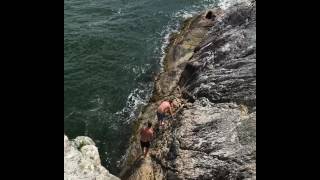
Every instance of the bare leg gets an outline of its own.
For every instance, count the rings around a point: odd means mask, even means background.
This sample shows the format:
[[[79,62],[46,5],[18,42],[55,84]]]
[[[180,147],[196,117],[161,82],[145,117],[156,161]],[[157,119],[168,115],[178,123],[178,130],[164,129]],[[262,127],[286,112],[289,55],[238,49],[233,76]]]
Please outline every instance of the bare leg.
[[[147,156],[149,149],[150,148],[146,148],[146,150],[144,156],[145,158]]]
[[[143,156],[145,151],[144,152],[144,148],[141,144],[141,148],[142,152],[141,156]]]
[[[143,154],[141,155],[145,156],[145,146],[143,149]]]

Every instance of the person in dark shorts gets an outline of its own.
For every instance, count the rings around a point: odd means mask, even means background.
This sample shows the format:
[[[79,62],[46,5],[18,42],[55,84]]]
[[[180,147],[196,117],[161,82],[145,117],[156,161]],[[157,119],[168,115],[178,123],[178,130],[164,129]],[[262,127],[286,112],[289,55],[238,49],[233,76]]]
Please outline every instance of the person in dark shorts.
[[[157,116],[160,126],[164,125],[164,122],[163,122],[166,117],[166,113],[169,113],[171,116],[172,118],[173,114],[172,110],[173,106],[173,101],[171,98],[170,100],[162,101],[157,110]]]
[[[152,124],[149,120],[148,122],[148,126],[147,127],[143,127],[140,131],[140,142],[142,153],[144,157],[145,158],[148,154],[148,153],[152,139],[153,139],[154,133],[152,126]]]

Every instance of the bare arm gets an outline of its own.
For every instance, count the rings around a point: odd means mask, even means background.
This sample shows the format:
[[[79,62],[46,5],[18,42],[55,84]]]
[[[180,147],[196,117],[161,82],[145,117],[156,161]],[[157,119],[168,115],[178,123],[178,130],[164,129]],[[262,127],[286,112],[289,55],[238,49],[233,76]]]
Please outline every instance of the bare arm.
[[[152,129],[151,141],[152,140],[155,138],[154,134],[154,130]]]
[[[173,116],[172,108],[170,106],[169,109],[171,116]]]

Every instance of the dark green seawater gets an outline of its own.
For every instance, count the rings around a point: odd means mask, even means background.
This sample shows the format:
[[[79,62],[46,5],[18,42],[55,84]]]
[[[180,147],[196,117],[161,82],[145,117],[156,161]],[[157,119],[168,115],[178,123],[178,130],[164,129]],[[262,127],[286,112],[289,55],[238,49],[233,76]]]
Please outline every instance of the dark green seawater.
[[[64,0],[64,132],[71,139],[83,135],[91,137],[98,147],[103,165],[114,174],[118,174],[119,170],[117,165],[126,150],[131,131],[131,126],[140,109],[148,100],[151,95],[153,86],[153,74],[161,70],[161,60],[163,56],[163,50],[168,42],[168,35],[178,29],[182,20],[215,4],[215,0],[86,0]]]

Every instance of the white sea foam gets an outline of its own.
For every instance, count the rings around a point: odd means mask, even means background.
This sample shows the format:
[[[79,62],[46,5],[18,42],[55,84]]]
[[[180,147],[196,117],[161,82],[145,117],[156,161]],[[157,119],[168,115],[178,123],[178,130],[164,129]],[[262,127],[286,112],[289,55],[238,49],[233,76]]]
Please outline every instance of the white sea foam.
[[[218,5],[221,9],[225,10],[229,8],[231,6],[237,3],[245,3],[250,4],[250,1],[248,0],[223,0],[219,1]]]
[[[193,10],[186,10],[184,9],[173,13],[171,20],[161,33],[161,43],[160,62],[159,60],[160,68],[161,73],[163,70],[163,62],[166,55],[165,49],[166,49],[170,42],[170,38],[171,34],[175,33],[179,33],[179,31],[182,21],[192,17],[204,10],[213,7],[216,1],[214,0],[209,0],[206,2],[213,2],[209,5],[196,5],[191,8]]]
[[[160,71],[163,72],[163,62],[166,55],[165,49],[166,49],[170,42],[170,35],[174,33],[179,33],[179,29],[182,21],[208,9],[210,9],[218,6],[222,8],[222,9],[226,9],[232,5],[238,2],[248,2],[248,0],[223,0],[218,2],[218,4],[216,0],[203,0],[208,3],[205,5],[194,5],[191,9],[193,10],[186,10],[184,9],[177,12],[173,13],[171,20],[168,24],[163,30],[160,34],[161,38],[161,43],[159,59]],[[121,116],[125,117],[130,116],[123,122],[129,123],[136,118],[138,111],[139,107],[144,106],[152,95],[153,84],[152,82],[149,84],[141,84],[128,95],[126,104],[124,108],[116,113],[117,116]],[[136,74],[143,74],[147,71],[143,68],[137,67],[131,67],[133,72]],[[214,58],[214,54],[211,54],[207,57],[211,59]]]
[[[115,115],[123,117],[125,117],[125,121],[124,119],[123,123],[129,123],[133,121],[136,117],[138,115],[139,109],[141,106],[146,105],[147,101],[151,96],[152,92],[152,88],[153,84],[152,82],[148,83],[139,83],[137,88],[136,88],[128,95],[125,107],[121,110],[115,113]]]
[[[163,70],[163,65],[164,59],[166,55],[166,54],[165,50],[168,45],[169,45],[170,41],[170,35],[175,32],[178,32],[177,28],[174,27],[176,26],[167,25],[165,29],[161,32],[161,36],[163,37],[161,42],[161,46],[160,59],[159,63],[161,68],[161,73]],[[176,25],[177,27],[177,24]]]

